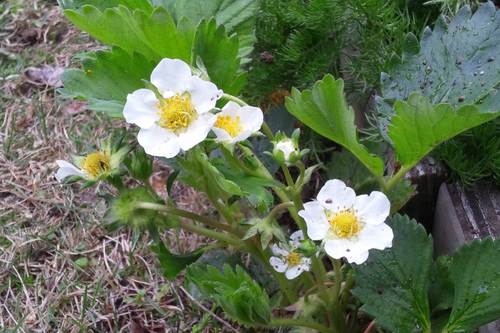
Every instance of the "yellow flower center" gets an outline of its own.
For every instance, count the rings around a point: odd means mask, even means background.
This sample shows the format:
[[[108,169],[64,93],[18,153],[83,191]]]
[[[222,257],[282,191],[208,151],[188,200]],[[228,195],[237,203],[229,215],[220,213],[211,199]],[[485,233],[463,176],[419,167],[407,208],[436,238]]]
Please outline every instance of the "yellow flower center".
[[[91,178],[96,178],[103,173],[110,170],[110,158],[108,154],[101,152],[93,152],[95,153],[88,154],[85,158],[80,168]]]
[[[349,238],[358,234],[361,229],[361,225],[356,217],[353,212],[348,210],[346,211],[340,212],[328,218],[332,230],[339,238]]]
[[[159,118],[158,124],[162,127],[177,132],[181,130],[186,129],[197,116],[197,114],[192,103],[189,95],[184,95],[176,94],[174,96],[161,100],[158,105],[160,120]]]
[[[231,137],[235,137],[242,132],[243,129],[241,125],[241,121],[239,116],[238,116],[234,118],[228,115],[224,116],[220,115],[222,116],[218,116],[217,120],[214,126],[218,128],[224,129]]]
[[[290,252],[286,257],[286,261],[289,266],[295,266],[299,265],[301,261],[301,257],[299,253],[295,252]]]

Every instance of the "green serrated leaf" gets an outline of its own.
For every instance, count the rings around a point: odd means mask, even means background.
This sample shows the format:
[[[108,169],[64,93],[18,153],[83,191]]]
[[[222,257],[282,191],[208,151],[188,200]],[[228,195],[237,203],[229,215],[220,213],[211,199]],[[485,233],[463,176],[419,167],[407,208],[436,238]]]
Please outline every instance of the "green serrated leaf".
[[[217,198],[229,199],[232,195],[242,196],[243,192],[238,184],[235,182],[226,178],[212,163],[206,154],[197,149],[192,149],[187,153],[183,159],[177,157],[177,161],[181,168],[180,178],[186,183],[199,190],[209,194],[214,197]]]
[[[480,326],[500,318],[500,267],[497,263],[500,252],[500,241],[494,241],[490,239],[482,240],[477,240],[461,248],[458,252],[453,255],[450,269],[451,277],[455,287],[454,292],[453,308],[447,325],[444,332],[468,332]]]
[[[256,15],[259,8],[259,0],[167,0],[168,4],[163,4],[169,8],[178,21],[182,17],[189,19],[196,24],[202,20],[207,20],[214,18],[218,25],[223,25],[227,30],[229,35],[234,33],[238,37],[239,43],[239,49],[238,54],[244,64],[250,60],[249,56],[253,49],[253,45],[255,41],[255,33],[254,35]]]
[[[131,9],[142,9],[151,11],[153,8],[149,1],[125,0],[58,0],[59,5],[64,9],[78,9],[86,5],[91,5],[103,10],[107,8],[118,7],[116,6],[122,5]]]
[[[204,295],[216,301],[223,309],[229,317],[243,324],[251,326],[256,325],[264,325],[270,322],[271,311],[268,296],[264,289],[253,280],[244,269],[237,265],[234,270],[226,264],[222,272],[213,266],[200,267],[194,266],[187,269],[186,277],[197,286]]]
[[[132,10],[124,6],[108,8],[102,11],[93,6],[85,5],[78,9],[66,9],[65,14],[74,24],[104,43],[116,47],[110,52],[101,52],[95,55],[91,54],[84,63],[85,71],[71,69],[65,72],[63,79],[65,87],[61,90],[66,97],[81,98],[89,101],[89,107],[93,110],[105,112],[113,116],[120,116],[128,93],[144,87],[144,80],[148,80],[155,65],[164,57],[180,59],[195,66],[197,61],[201,63],[213,82],[226,92],[237,95],[245,83],[245,73],[241,73],[238,42],[237,36],[228,37],[223,26],[218,26],[214,20],[201,22],[197,27],[191,20],[181,18],[176,22],[165,8],[159,7],[151,11],[136,9]]]
[[[451,259],[447,256],[441,256],[436,259],[433,265],[429,290],[429,298],[432,312],[441,311],[451,309],[453,302],[454,290],[454,286],[450,276],[450,269]]]
[[[272,194],[267,188],[278,185],[275,181],[259,177],[248,175],[243,172],[237,172],[238,168],[231,167],[229,168],[225,165],[224,161],[214,161],[214,165],[227,179],[236,183],[241,189],[243,197],[247,198],[251,205],[258,207],[260,211],[267,211],[272,206],[274,199]]]
[[[217,27],[215,20],[201,22],[197,29],[193,50],[193,53],[201,58],[210,78],[210,80],[225,92],[231,94],[239,94],[246,81],[246,74],[240,72],[240,60],[238,57],[238,38],[234,35],[228,38],[223,25]]]
[[[432,105],[427,97],[415,93],[410,95],[407,102],[400,101],[396,101],[394,109],[395,113],[389,126],[389,135],[397,154],[398,160],[402,162],[403,166],[410,167],[414,165],[441,143],[457,135],[466,130],[479,125],[500,115],[500,111],[496,113],[490,112],[483,112],[477,107],[473,105],[468,105],[455,109],[450,104],[444,104]]]
[[[143,84],[141,80],[148,79],[155,65],[154,63],[147,60],[140,54],[129,55],[128,53],[118,48],[114,48],[109,51],[99,51],[95,53],[87,55],[83,62],[83,70],[77,69],[69,69],[64,72],[62,79],[65,87],[59,90],[65,98],[78,98],[88,100],[89,104],[89,109],[107,113],[109,116],[118,117],[122,116],[123,107],[127,94],[137,89],[143,88]]]
[[[173,279],[183,270],[189,265],[196,261],[204,253],[204,248],[201,248],[195,251],[188,254],[178,255],[173,254],[167,249],[162,241],[160,241],[151,247],[152,251],[156,253],[164,276],[169,279]]]
[[[140,53],[150,60],[156,62],[165,57],[180,59],[190,63],[192,59],[191,54],[195,31],[195,26],[182,21],[176,24],[166,9],[159,7],[150,12],[142,10],[132,10],[124,6],[109,8],[102,11],[93,6],[85,5],[78,10],[70,9],[63,11],[69,20],[79,28],[88,33],[100,41],[108,45],[117,46],[130,53]]]
[[[500,35],[498,31],[500,27],[500,13],[492,2],[488,1],[482,5],[472,16],[469,6],[464,6],[451,21],[447,24],[442,16],[436,23],[432,32],[428,27],[424,32],[420,45],[420,52],[415,53],[414,47],[410,47],[409,51],[403,55],[402,61],[390,69],[388,74],[382,73],[381,78],[382,92],[384,103],[378,103],[379,116],[383,119],[378,124],[384,136],[386,131],[384,124],[390,118],[391,113],[384,112],[385,107],[380,104],[391,104],[395,100],[405,100],[415,91],[427,96],[432,104],[449,103],[456,108],[461,105],[470,104],[476,105],[484,112],[500,112],[500,95],[497,91],[500,87]]]
[[[384,166],[381,158],[370,153],[365,146],[358,141],[357,134],[357,130],[354,121],[354,111],[348,106],[344,96],[343,88],[344,84],[342,79],[335,80],[332,75],[326,75],[323,79],[315,83],[311,90],[305,90],[301,92],[294,88],[292,91],[291,97],[287,97],[286,102],[287,110],[303,123],[321,135],[341,145],[347,149],[353,154],[374,174],[379,176],[383,174]]]
[[[396,215],[389,219],[388,223],[393,229],[395,236],[392,248],[381,251],[376,250],[371,252],[368,260],[365,264],[355,267],[356,275],[356,287],[352,292],[364,303],[361,310],[376,318],[377,323],[393,332],[404,333],[419,331],[427,332],[430,328],[430,312],[427,292],[432,261],[432,240],[423,227],[406,216]]]

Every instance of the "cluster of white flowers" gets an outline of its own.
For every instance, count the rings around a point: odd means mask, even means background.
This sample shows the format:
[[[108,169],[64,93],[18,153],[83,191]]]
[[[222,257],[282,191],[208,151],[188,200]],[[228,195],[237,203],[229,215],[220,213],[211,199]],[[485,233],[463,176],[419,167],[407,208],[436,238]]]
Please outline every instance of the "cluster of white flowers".
[[[221,111],[215,114],[217,101],[222,97],[223,93],[214,83],[204,80],[193,74],[189,65],[181,60],[164,58],[153,70],[150,80],[156,91],[148,89],[139,89],[129,94],[123,112],[126,121],[140,127],[137,138],[139,143],[149,155],[168,158],[174,157],[182,151],[187,151],[206,139],[211,129],[214,133],[216,142],[231,144],[245,140],[261,128],[263,121],[263,114],[260,108],[249,106],[243,106],[231,101],[225,104]],[[101,175],[110,170],[109,156],[101,152],[96,152],[88,155],[79,164],[80,168],[68,162],[61,160],[56,161],[59,167],[55,177],[61,181],[70,176],[77,176],[89,179],[96,179]]]
[[[174,157],[182,151],[186,151],[205,140],[211,130],[215,133],[215,141],[231,144],[244,140],[260,129],[263,122],[263,113],[259,108],[228,102],[218,113],[214,113],[217,101],[223,94],[216,85],[193,74],[190,66],[181,60],[171,59],[163,59],[152,72],[150,80],[156,90],[140,89],[128,95],[123,113],[126,121],[139,126],[138,141],[147,154],[169,158]],[[348,187],[341,180],[329,180],[324,184],[315,200],[304,204],[304,208],[298,214],[306,221],[308,239],[321,242],[322,247],[329,256],[336,259],[345,258],[351,263],[361,264],[367,260],[370,249],[384,249],[392,246],[393,234],[392,229],[384,223],[390,212],[390,202],[382,192],[375,191],[367,195],[356,196],[354,190]],[[274,255],[270,259],[270,264],[279,272],[284,272],[288,279],[293,279],[309,269],[311,259],[297,251],[304,236],[301,230],[291,234],[290,243],[280,246],[274,244],[271,248]],[[116,163],[109,152],[95,152],[80,159],[77,167],[67,162],[58,160],[59,169],[55,177],[60,180],[74,175],[93,180],[113,169]],[[292,154],[297,154],[297,142],[285,137],[275,142],[275,155],[279,155],[286,164]]]
[[[248,106],[241,106],[234,102],[228,102],[219,113],[213,115],[217,101],[223,94],[213,82],[206,81],[193,74],[189,65],[179,59],[163,59],[152,72],[150,82],[158,90],[140,89],[128,95],[123,113],[126,121],[141,127],[138,136],[138,142],[149,155],[170,158],[176,156],[179,152],[188,150],[206,139],[208,134],[212,129],[216,136],[216,141],[232,144],[246,139],[251,135],[259,130],[263,122],[263,113],[259,108]]]

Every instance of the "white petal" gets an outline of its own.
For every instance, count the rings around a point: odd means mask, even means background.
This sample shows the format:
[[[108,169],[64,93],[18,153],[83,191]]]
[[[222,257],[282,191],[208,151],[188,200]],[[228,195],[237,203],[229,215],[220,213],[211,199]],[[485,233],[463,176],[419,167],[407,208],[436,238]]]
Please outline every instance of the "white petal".
[[[250,106],[243,106],[236,112],[236,116],[240,117],[241,124],[245,130],[237,136],[237,141],[241,141],[245,140],[252,134],[260,130],[263,123],[263,113],[261,109],[256,107]]]
[[[137,138],[139,143],[144,149],[146,153],[150,155],[163,157],[168,158],[176,156],[180,151],[180,146],[178,142],[177,136],[173,133],[157,125],[153,125],[151,128],[145,129],[141,129],[138,134]]]
[[[318,201],[312,201],[304,204],[304,210],[299,211],[299,215],[305,220],[307,227],[307,233],[310,239],[315,240],[321,240],[326,237],[330,227],[323,207]]]
[[[269,261],[271,265],[276,271],[281,273],[286,271],[284,270],[286,270],[288,266],[285,261],[277,257],[276,257],[272,256],[274,257],[270,257]]]
[[[298,230],[296,231],[290,235],[290,242],[293,248],[295,249],[299,247],[300,246],[300,242],[304,240],[304,236],[302,230]]]
[[[365,245],[354,238],[350,239],[339,239],[329,240],[325,242],[324,248],[326,253],[331,257],[337,259],[344,257],[350,262],[361,263],[360,260],[364,258],[363,262],[368,256],[368,248],[364,246]]]
[[[66,161],[62,160],[56,160],[57,165],[58,164],[59,168],[57,171],[55,176],[58,181],[61,182],[66,178],[70,176],[78,176],[85,177],[85,176],[84,172],[72,164]]]
[[[359,252],[348,257],[346,257],[347,261],[350,263],[354,263],[359,265],[363,263],[368,259],[369,255],[369,251],[367,249],[366,251],[360,252]]]
[[[371,249],[375,249],[382,250],[391,247],[394,235],[392,230],[387,224],[383,223],[378,225],[365,225],[359,234],[358,237],[359,242],[362,242],[367,248]]]
[[[354,206],[354,210],[356,211],[356,215],[361,219],[363,223],[375,225],[378,224],[383,223],[389,215],[390,211],[390,202],[386,195],[381,192],[375,191],[371,192],[369,196],[365,195],[361,195],[357,197]]]
[[[242,107],[239,104],[233,101],[228,101],[221,110],[220,114],[225,115],[229,115],[233,116],[237,114],[238,110]]]
[[[173,59],[163,58],[151,73],[151,83],[156,86],[162,95],[170,93],[178,93],[182,94],[188,90],[190,82],[192,76],[191,69],[188,64],[178,59]]]
[[[208,113],[206,114],[198,115],[197,119],[192,122],[186,130],[178,135],[178,141],[181,148],[185,151],[190,149],[199,143],[205,140],[212,127],[216,120],[216,116],[212,114]]]
[[[304,270],[302,265],[295,265],[297,266],[290,267],[286,270],[285,275],[288,280],[290,280],[294,279],[300,275]]]
[[[319,192],[317,198],[318,200],[324,207],[333,212],[336,212],[340,210],[348,209],[352,208],[355,201],[356,197],[354,190],[346,186],[344,182],[334,179],[326,182]]]
[[[304,257],[303,257],[300,266],[301,264],[301,266],[304,271],[308,271],[310,270],[311,260],[310,258]]]
[[[271,250],[274,255],[279,256],[286,257],[289,253],[290,252],[286,250],[279,246],[275,244],[272,244],[271,246]]]
[[[196,76],[192,76],[190,80],[189,88],[187,90],[190,94],[192,102],[196,110],[200,115],[214,109],[217,101],[222,95],[222,91],[218,89],[216,85],[211,82],[203,80]]]
[[[159,118],[157,104],[158,104],[158,100],[153,92],[147,89],[139,89],[130,94],[128,94],[126,103],[124,107],[123,113],[125,120],[129,123],[135,124],[142,128],[150,128]]]
[[[233,138],[226,130],[214,126],[212,129],[212,130],[216,136],[216,141],[219,142],[223,142],[231,144],[236,142],[235,138]]]

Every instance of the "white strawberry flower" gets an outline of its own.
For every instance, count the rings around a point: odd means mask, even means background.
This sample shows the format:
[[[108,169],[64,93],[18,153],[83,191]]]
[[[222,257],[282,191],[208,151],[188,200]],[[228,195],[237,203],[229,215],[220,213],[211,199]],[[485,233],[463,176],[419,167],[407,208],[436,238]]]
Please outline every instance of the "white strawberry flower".
[[[139,89],[128,95],[123,113],[126,121],[139,126],[138,141],[148,155],[172,158],[182,151],[187,151],[205,139],[216,120],[216,116],[209,112],[214,109],[217,101],[222,95],[222,91],[213,83],[202,79],[192,73],[190,66],[181,60],[163,58],[153,71],[150,78],[151,83],[157,88],[159,96],[149,89]]]
[[[274,255],[270,258],[269,262],[276,271],[280,273],[284,272],[287,279],[291,280],[299,276],[304,271],[309,271],[311,262],[311,259],[306,257],[301,253],[296,250],[300,247],[300,243],[304,238],[303,232],[299,230],[291,234],[289,243],[283,246],[279,246],[275,244],[271,245],[271,249]]]
[[[222,109],[222,111],[216,115],[217,119],[212,129],[216,136],[216,141],[232,144],[245,140],[261,128],[263,121],[263,114],[260,108],[249,106],[242,106],[230,100]]]
[[[96,180],[100,177],[108,173],[113,169],[117,167],[116,163],[108,151],[97,151],[82,157],[74,157],[75,161],[78,166],[63,160],[55,160],[59,168],[55,176],[59,182],[63,182],[66,177],[77,176],[87,180]]]
[[[307,225],[307,234],[311,240],[321,240],[328,255],[336,259],[344,257],[351,263],[361,264],[367,260],[370,248],[382,250],[392,246],[393,232],[389,226],[384,223],[390,212],[390,201],[383,192],[374,191],[367,195],[356,196],[354,190],[348,187],[341,180],[328,180],[319,192],[316,200],[304,204],[304,209],[298,213],[305,221]]]

